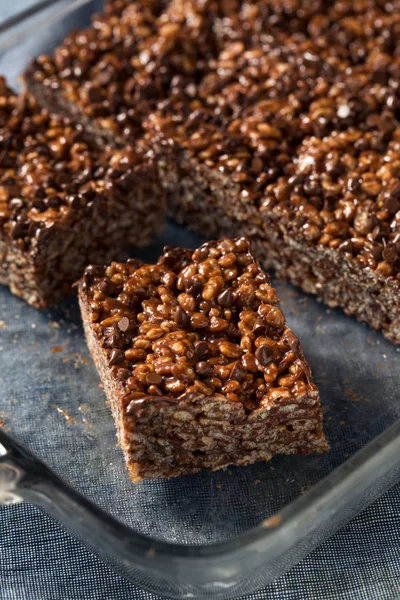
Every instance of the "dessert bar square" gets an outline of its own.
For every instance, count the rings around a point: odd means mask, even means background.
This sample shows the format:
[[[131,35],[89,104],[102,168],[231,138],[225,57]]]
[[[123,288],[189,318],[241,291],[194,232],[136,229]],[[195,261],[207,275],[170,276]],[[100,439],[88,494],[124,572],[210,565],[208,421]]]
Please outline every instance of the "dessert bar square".
[[[119,256],[130,246],[146,245],[160,228],[164,217],[164,194],[159,185],[150,153],[131,146],[119,151],[109,150],[100,151],[85,141],[81,128],[40,108],[32,95],[16,96],[6,85],[4,79],[0,79],[0,282],[10,286],[11,291],[36,307],[42,308],[54,303],[71,290],[71,285],[81,277],[85,266],[94,261],[109,261]]]
[[[195,0],[153,0],[145,2],[134,0],[122,0],[106,4],[104,12],[94,15],[91,27],[70,34],[52,55],[42,55],[35,59],[26,72],[24,78],[27,88],[34,93],[43,106],[70,118],[84,126],[87,133],[93,137],[98,145],[108,143],[120,146],[134,142],[143,135],[142,121],[159,102],[169,96],[179,97],[192,82],[200,79],[208,58],[215,54],[215,37],[213,33],[212,13],[208,14],[202,2]]]
[[[249,242],[244,238],[207,242],[197,250],[166,247],[157,264],[149,265],[133,259],[123,263],[113,262],[109,267],[89,266],[80,284],[79,297],[86,338],[112,409],[120,443],[132,479],[171,477],[200,471],[269,460],[274,454],[304,454],[327,451],[328,445],[322,431],[322,417],[318,389],[312,382],[310,368],[303,354],[299,340],[288,327],[269,278],[252,255]]]
[[[168,213],[178,221],[205,235],[245,235],[251,238],[255,254],[266,269],[272,269],[280,276],[303,288],[306,292],[315,294],[331,307],[342,307],[346,313],[366,322],[375,329],[381,329],[386,337],[396,343],[400,343],[400,137],[394,116],[373,114],[357,127],[335,130],[321,138],[311,135],[291,148],[286,137],[279,130],[264,122],[262,112],[256,104],[251,111],[225,128],[217,124],[211,110],[198,108],[192,113],[172,118],[166,114],[153,115],[147,125],[155,143],[160,175],[168,194]]]

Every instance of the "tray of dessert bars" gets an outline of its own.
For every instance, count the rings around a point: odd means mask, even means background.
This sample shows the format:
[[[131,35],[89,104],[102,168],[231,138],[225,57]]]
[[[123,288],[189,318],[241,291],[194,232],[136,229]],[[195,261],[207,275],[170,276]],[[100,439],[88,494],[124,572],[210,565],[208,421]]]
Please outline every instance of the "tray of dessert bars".
[[[332,308],[270,272],[288,326],[297,336],[312,373],[312,381],[319,390],[324,433],[331,449],[320,453],[276,454],[268,461],[182,476],[131,481],[117,437],[110,405],[86,342],[77,297],[58,298],[55,306],[35,308],[47,294],[59,273],[45,273],[49,283],[42,296],[36,296],[35,282],[27,280],[33,294],[25,294],[19,277],[10,282],[17,296],[6,285],[0,286],[0,416],[4,465],[14,465],[22,477],[9,498],[29,500],[62,521],[86,545],[126,577],[145,589],[171,597],[234,597],[257,590],[288,570],[393,484],[400,477],[400,349],[377,331],[345,314],[342,308]],[[39,11],[29,10],[23,18],[10,20],[0,31],[0,73],[14,90],[21,90],[20,77],[35,56],[50,55],[71,31],[90,26],[92,14],[102,9],[102,2],[45,2]],[[145,216],[134,232],[146,241],[146,247],[138,248],[128,240],[129,257],[156,264],[165,247],[197,248],[219,231],[234,238],[242,235],[247,218],[249,236],[257,238],[257,225],[250,210],[231,231],[232,215],[221,215],[221,204],[215,207],[205,201],[201,235],[191,232],[196,225],[196,216],[180,219],[179,208],[169,212],[175,216],[154,233]],[[129,239],[129,228],[118,213],[115,220],[121,220],[121,235],[112,229],[110,241],[117,245],[122,235]],[[16,440],[52,470],[43,467],[6,437]],[[129,41],[127,30],[115,20],[116,35]],[[380,263],[382,272],[391,264],[388,250]],[[160,386],[160,375],[147,379],[149,386]],[[75,63],[66,61],[62,68],[79,71]],[[144,19],[135,35],[146,35],[139,29],[151,26]],[[103,255],[109,263],[113,253],[108,246]],[[123,331],[128,318],[119,316],[119,327]],[[159,206],[157,201],[151,209],[157,222]],[[55,261],[52,269],[64,269],[66,264]],[[184,87],[189,96],[194,93],[188,81]],[[14,239],[20,238],[20,230],[14,225]],[[173,159],[169,158],[163,169],[172,168]],[[94,135],[104,140],[104,132],[95,131]],[[82,56],[92,50],[81,47]],[[79,261],[79,249],[71,258]],[[278,158],[285,162],[284,148]],[[184,187],[191,177],[183,175]],[[231,385],[232,399],[238,389]],[[168,108],[162,104],[163,120]],[[376,227],[362,222],[369,231]],[[147,94],[157,93],[148,85]],[[309,272],[301,271],[311,281]],[[397,336],[394,328],[388,335]]]

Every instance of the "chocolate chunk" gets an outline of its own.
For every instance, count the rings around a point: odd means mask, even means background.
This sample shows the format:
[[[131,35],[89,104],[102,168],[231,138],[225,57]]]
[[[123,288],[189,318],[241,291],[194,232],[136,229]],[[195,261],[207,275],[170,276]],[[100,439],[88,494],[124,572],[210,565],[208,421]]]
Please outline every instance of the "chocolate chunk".
[[[147,385],[155,385],[157,386],[161,384],[162,382],[162,376],[159,374],[155,372],[149,372],[146,377],[146,381]]]
[[[11,159],[8,154],[7,150],[2,150],[4,151],[0,152],[0,166],[6,168],[10,168],[12,165],[13,164]]]
[[[174,256],[170,255],[166,254],[168,255],[164,255],[160,258],[159,263],[163,265],[166,269],[172,270],[176,262],[176,258]]]
[[[132,376],[132,372],[128,369],[119,368],[117,374],[120,379],[125,380]]]
[[[97,283],[99,291],[106,295],[111,295],[115,292],[116,288],[115,284],[109,279],[107,278],[103,278]]]
[[[177,324],[181,327],[188,327],[190,324],[190,317],[186,312],[181,306],[176,307],[175,315],[175,319]]]
[[[195,296],[199,294],[202,290],[202,285],[199,281],[193,280],[191,281],[187,281],[185,285],[185,288],[188,293],[193,295]]]
[[[258,362],[263,366],[265,366],[272,362],[274,358],[273,353],[270,347],[265,345],[263,345],[258,348],[255,353],[255,357]]]
[[[388,82],[389,74],[386,72],[380,70],[375,72],[374,72],[372,76],[372,81],[377,84],[384,86],[386,86]]]
[[[38,198],[32,201],[32,207],[36,209],[40,212],[44,211],[45,209],[45,205],[42,199]]]
[[[13,225],[11,229],[11,237],[14,239],[23,238],[27,233],[27,223],[22,221],[18,221],[13,224]]]
[[[22,199],[20,198],[14,197],[16,198],[12,198],[9,203],[10,210],[14,211],[15,210],[22,208],[24,205],[24,203]]]
[[[58,187],[62,187],[70,183],[71,179],[71,177],[69,174],[61,172],[62,173],[57,173],[54,178],[55,183]]]
[[[345,240],[338,246],[338,250],[344,253],[352,254],[353,252],[353,245],[351,240]]]
[[[206,357],[209,351],[208,344],[208,343],[204,341],[196,341],[194,347],[194,351],[197,357],[200,358]]]
[[[252,329],[253,333],[257,336],[262,336],[266,334],[267,330],[267,328],[264,322],[261,318],[257,318],[254,324]]]
[[[382,255],[383,259],[389,263],[394,263],[399,257],[399,255],[396,249],[393,245],[387,245],[384,249],[382,253]]]
[[[78,210],[80,209],[82,204],[80,199],[78,195],[71,195],[66,198],[67,203],[72,209],[73,210]]]
[[[393,94],[392,94],[388,96],[386,102],[387,107],[391,110],[398,110],[400,107],[400,100]]]
[[[213,373],[213,369],[211,365],[207,362],[203,361],[201,361],[196,364],[196,371],[199,376],[206,377],[211,377]]]
[[[360,181],[359,179],[354,177],[350,177],[347,182],[347,188],[349,191],[354,193],[355,192],[360,188]]]
[[[397,213],[400,208],[400,201],[397,197],[393,196],[389,196],[386,200],[385,203],[385,207],[391,215],[393,215]]]
[[[232,306],[233,302],[233,289],[230,287],[228,287],[218,295],[217,300],[220,305],[226,308],[228,308]]]
[[[125,360],[125,356],[124,352],[116,348],[114,348],[111,352],[109,361],[109,365],[112,366],[119,364]]]
[[[132,258],[128,258],[127,260],[127,264],[129,264],[133,266],[137,269],[141,267],[143,263],[142,262],[140,259]]]
[[[241,364],[239,361],[236,361],[232,370],[230,376],[233,380],[240,381],[246,378],[247,371],[246,370]]]
[[[61,198],[59,196],[55,195],[49,195],[46,200],[45,198],[45,202],[49,208],[59,208],[62,202]]]
[[[103,347],[108,348],[117,348],[122,349],[123,347],[123,341],[120,336],[118,332],[113,329],[113,333],[106,335],[106,333],[103,342]]]
[[[90,265],[86,267],[85,273],[94,277],[101,277],[104,273],[104,268],[100,266],[96,265]]]
[[[102,94],[100,88],[91,86],[88,90],[87,88],[87,94],[91,102],[96,103],[96,102],[100,102],[102,99]]]
[[[298,338],[297,337],[291,330],[287,329],[284,334],[283,339],[285,342],[293,352],[297,353],[300,347],[300,343]]]

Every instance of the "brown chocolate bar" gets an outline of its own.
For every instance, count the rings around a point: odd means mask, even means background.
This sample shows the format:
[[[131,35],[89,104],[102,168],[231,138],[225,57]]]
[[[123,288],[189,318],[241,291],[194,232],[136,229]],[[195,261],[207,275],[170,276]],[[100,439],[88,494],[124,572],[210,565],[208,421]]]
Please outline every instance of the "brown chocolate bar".
[[[71,290],[71,284],[80,278],[86,265],[94,261],[110,261],[132,245],[141,246],[147,244],[162,225],[164,214],[164,194],[159,185],[151,158],[140,147],[99,151],[85,141],[81,128],[65,119],[50,115],[47,110],[41,109],[32,95],[15,96],[7,87],[4,80],[0,78],[0,278],[0,282],[10,286],[11,291],[36,307],[43,308],[55,302]]]
[[[247,239],[239,238],[206,243],[196,250],[166,248],[156,265],[147,265],[135,260],[103,267],[89,266],[80,285],[79,296],[86,337],[113,412],[119,439],[131,477],[135,482],[143,478],[170,477],[197,472],[203,469],[220,469],[230,464],[239,465],[268,460],[275,454],[325,452],[329,447],[323,434],[319,395],[297,337],[287,326],[270,280],[253,257]]]

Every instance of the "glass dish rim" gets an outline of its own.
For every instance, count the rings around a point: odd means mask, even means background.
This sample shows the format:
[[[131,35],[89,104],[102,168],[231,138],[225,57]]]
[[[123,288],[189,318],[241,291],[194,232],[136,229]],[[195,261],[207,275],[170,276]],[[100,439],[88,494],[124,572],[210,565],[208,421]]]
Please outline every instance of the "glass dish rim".
[[[253,569],[265,562],[265,556],[268,552],[268,560],[273,560],[318,525],[319,519],[325,518],[328,510],[338,510],[345,501],[366,489],[372,481],[385,473],[400,462],[400,418],[388,428],[325,477],[309,491],[286,505],[278,512],[256,527],[225,541],[202,545],[189,545],[159,540],[139,533],[124,525],[79,493],[0,429],[0,469],[6,465],[18,471],[19,477],[14,489],[24,499],[42,507],[59,520],[67,524],[66,511],[74,506],[80,508],[82,513],[102,524],[106,529],[103,541],[84,524],[80,526],[82,532],[101,544],[104,540],[117,539],[120,547],[113,542],[112,550],[124,558],[129,551],[129,556],[147,569],[159,571],[165,576],[167,571],[165,561],[187,566],[195,571],[208,570],[202,580],[212,581],[221,573],[222,563],[234,562],[235,574],[248,572],[248,561],[243,557],[250,556],[254,561],[254,550],[259,559],[251,564]],[[34,30],[29,24],[32,19],[51,7],[57,7],[55,11],[40,21],[39,27],[53,23],[85,5],[89,4],[94,0],[42,0],[0,24],[0,51],[14,46],[22,36],[27,36]],[[22,26],[23,30],[12,31]]]
[[[252,568],[256,568],[265,562],[267,552],[269,562],[277,558],[325,520],[329,511],[335,512],[345,505],[347,499],[365,491],[373,480],[383,476],[400,462],[400,420],[396,420],[392,425],[325,477],[305,494],[298,497],[259,525],[243,533],[224,541],[202,545],[188,545],[160,540],[136,532],[83,496],[0,428],[0,472],[6,469],[13,471],[15,480],[9,489],[15,496],[15,502],[28,501],[41,507],[68,527],[68,522],[72,515],[78,517],[74,523],[75,531],[105,549],[111,545],[113,552],[122,560],[133,559],[137,565],[166,574],[166,560],[173,574],[173,567],[184,567],[197,574],[207,568],[206,579],[211,581],[218,576],[224,564],[233,566],[236,572],[247,573],[250,559]]]

